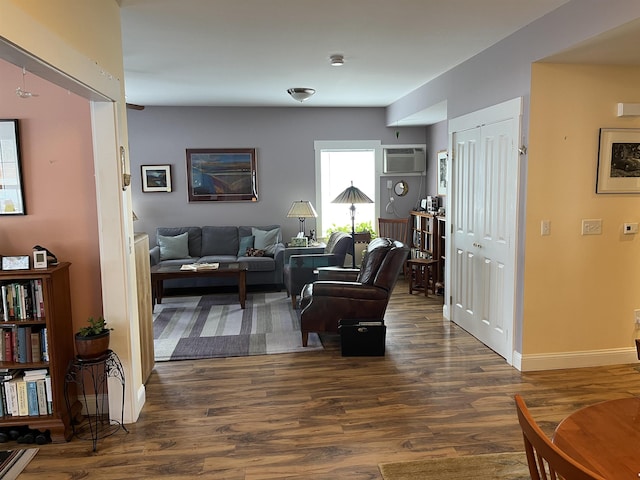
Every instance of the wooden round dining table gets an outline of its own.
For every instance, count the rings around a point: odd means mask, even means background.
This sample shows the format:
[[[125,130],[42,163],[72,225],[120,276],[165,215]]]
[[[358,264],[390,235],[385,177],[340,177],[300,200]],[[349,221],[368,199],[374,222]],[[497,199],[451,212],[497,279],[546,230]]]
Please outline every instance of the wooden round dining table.
[[[640,478],[640,398],[634,397],[607,401],[583,408],[571,414],[558,425],[553,436],[553,443],[575,460],[609,480]]]

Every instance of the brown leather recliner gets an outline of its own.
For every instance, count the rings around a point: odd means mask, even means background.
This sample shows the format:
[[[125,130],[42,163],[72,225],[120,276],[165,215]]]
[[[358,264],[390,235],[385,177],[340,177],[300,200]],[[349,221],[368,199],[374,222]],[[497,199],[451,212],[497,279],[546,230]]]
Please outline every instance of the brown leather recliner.
[[[378,238],[370,242],[359,270],[335,268],[320,269],[319,280],[304,286],[300,303],[301,307],[301,326],[303,346],[307,346],[309,332],[338,332],[338,320],[343,319],[383,319],[390,296],[409,253],[409,247],[404,243],[386,238]]]

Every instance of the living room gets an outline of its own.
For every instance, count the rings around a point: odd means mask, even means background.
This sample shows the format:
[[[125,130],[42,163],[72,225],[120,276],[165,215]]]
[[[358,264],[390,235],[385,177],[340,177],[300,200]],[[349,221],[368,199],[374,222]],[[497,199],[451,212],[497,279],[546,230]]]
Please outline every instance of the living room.
[[[485,58],[481,56],[464,66],[469,83],[449,97],[450,118],[520,94],[531,97],[529,111],[525,111],[524,123],[528,125],[526,212],[521,221],[526,248],[521,255],[522,286],[518,328],[522,354],[541,357],[557,355],[573,367],[572,358],[587,352],[603,364],[632,358],[635,329],[632,323],[638,279],[635,269],[626,268],[637,259],[636,238],[620,236],[617,226],[637,220],[639,201],[635,195],[595,195],[595,178],[598,144],[597,129],[604,127],[638,127],[637,118],[616,118],[614,105],[619,101],[637,102],[638,66],[598,67],[538,64],[531,71],[528,57],[510,71],[518,81],[471,80],[490,75],[476,64]],[[42,165],[24,164],[25,179],[41,179],[26,186],[27,207],[31,213],[23,218],[7,218],[6,225],[12,233],[3,235],[3,254],[21,254],[39,242],[74,263],[74,282],[81,290],[74,297],[74,324],[106,306],[106,314],[113,318],[122,336],[115,341],[129,364],[137,354],[126,333],[131,325],[125,249],[120,240],[134,232],[127,215],[136,202],[125,198],[139,188],[139,165],[151,163],[184,164],[184,149],[192,143],[186,139],[173,150],[170,158],[144,158],[148,145],[136,146],[133,138],[128,138],[123,97],[118,104],[122,144],[131,145],[132,187],[119,199],[120,171],[111,164],[114,154],[97,169],[100,181],[96,189],[102,203],[116,197],[111,208],[92,206],[91,185],[95,184],[92,170],[79,174],[93,156],[91,141],[81,134],[91,123],[90,107],[79,105],[77,115],[70,115],[67,142],[60,148],[60,134],[26,129],[25,154],[42,159]],[[123,77],[118,42],[108,36],[109,25],[119,24],[117,7],[107,5],[90,14],[81,7],[62,19],[49,4],[42,12],[32,6],[7,1],[8,16],[0,31],[1,36],[94,86],[99,73],[83,74],[82,69],[68,64],[60,54],[18,30],[28,31],[37,22],[85,53],[119,78]],[[546,37],[557,39],[560,31],[569,38],[545,49],[551,54],[638,18],[639,13],[633,2],[615,2],[615,8],[595,2],[571,2],[560,13],[556,21],[581,18],[563,23],[561,28],[546,28]],[[409,104],[427,105],[437,103],[439,94],[451,76],[446,76],[374,115],[381,120],[374,133],[386,144],[395,141],[393,122]],[[260,147],[264,145],[252,136],[275,120],[270,116],[250,131],[224,130],[222,114],[215,124],[225,142]],[[292,135],[306,144],[287,159],[299,155],[307,159],[297,172],[293,199],[313,187],[306,177],[312,162],[311,142],[298,131]],[[260,158],[264,174],[263,193],[283,222],[289,200],[280,201],[269,185],[277,174],[268,172],[268,162],[278,162],[276,153]],[[583,239],[578,232],[581,218],[604,218],[605,235]],[[430,129],[401,129],[401,139],[411,143],[430,142]],[[4,105],[11,105],[9,97],[28,105],[14,94],[16,83],[22,80],[21,69],[14,67]],[[45,200],[61,198],[59,184],[73,186],[65,190],[79,195],[59,203]],[[552,236],[539,237],[541,219],[552,218]],[[132,127],[145,115],[154,116],[153,108],[140,112],[130,112]],[[4,118],[26,118],[30,113],[7,108]],[[133,418],[140,407],[140,386],[134,384]],[[96,33],[80,32],[72,26],[81,23],[95,26]],[[541,31],[548,23],[532,27],[515,39],[520,46],[529,31]],[[255,205],[242,205],[242,214],[260,216]],[[28,88],[43,88],[32,75],[25,76]],[[58,112],[70,111],[67,101],[51,107]],[[97,269],[100,243],[105,254],[102,258],[103,274]],[[182,198],[180,210],[167,213],[180,216],[188,206]],[[152,229],[149,217],[141,218],[143,229]],[[502,94],[499,87],[510,82],[518,87],[508,86]],[[589,33],[576,33],[587,25],[591,26]],[[97,217],[88,213],[92,208],[101,212]],[[229,210],[229,218],[236,218],[237,211]],[[135,366],[129,366],[131,376],[135,378]],[[585,81],[575,90],[576,80]],[[50,176],[56,168],[60,177]]]

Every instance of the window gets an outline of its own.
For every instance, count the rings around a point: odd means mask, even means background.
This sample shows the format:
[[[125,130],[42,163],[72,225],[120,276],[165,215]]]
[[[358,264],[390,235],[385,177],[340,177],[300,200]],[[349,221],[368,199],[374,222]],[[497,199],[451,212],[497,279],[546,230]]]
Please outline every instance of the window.
[[[316,189],[317,195],[316,202],[318,213],[318,237],[328,237],[327,231],[342,228],[351,231],[351,218],[350,205],[331,203],[338,195],[352,184],[359,189],[375,202],[371,204],[356,204],[355,219],[356,231],[358,226],[364,223],[375,229],[377,218],[379,190],[376,173],[378,169],[380,150],[380,142],[316,142],[316,176],[317,182]]]

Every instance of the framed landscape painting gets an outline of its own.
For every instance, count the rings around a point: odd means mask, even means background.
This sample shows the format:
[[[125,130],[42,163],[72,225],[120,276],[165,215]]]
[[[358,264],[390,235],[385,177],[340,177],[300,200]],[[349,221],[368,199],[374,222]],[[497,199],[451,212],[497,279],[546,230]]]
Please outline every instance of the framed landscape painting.
[[[640,193],[640,129],[611,129],[601,128],[600,133],[596,193]]]
[[[141,165],[142,183],[142,192],[172,192],[171,177],[171,165]]]
[[[252,148],[245,148],[241,149],[186,149],[188,192],[189,202],[206,201],[250,201],[254,202],[258,200],[256,161],[256,150]]]

